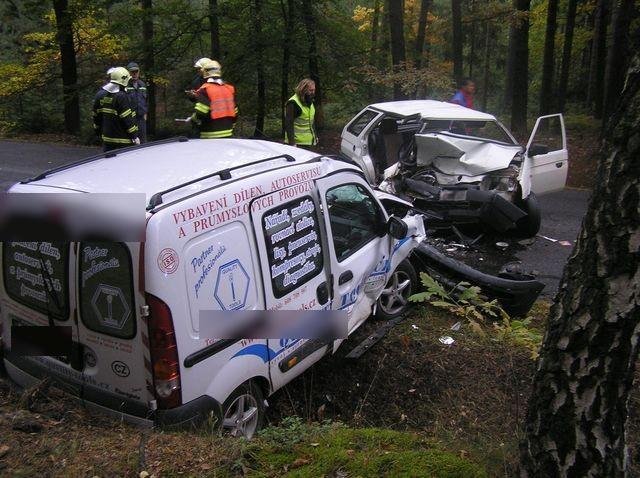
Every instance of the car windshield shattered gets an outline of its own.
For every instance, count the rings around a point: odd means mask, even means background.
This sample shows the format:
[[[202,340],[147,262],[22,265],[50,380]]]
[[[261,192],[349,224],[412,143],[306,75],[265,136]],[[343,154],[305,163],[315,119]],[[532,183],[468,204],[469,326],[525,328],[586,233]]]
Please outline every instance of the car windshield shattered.
[[[494,121],[460,120],[426,119],[420,133],[448,133],[476,138],[482,140],[493,141],[511,145],[517,144],[501,125]]]

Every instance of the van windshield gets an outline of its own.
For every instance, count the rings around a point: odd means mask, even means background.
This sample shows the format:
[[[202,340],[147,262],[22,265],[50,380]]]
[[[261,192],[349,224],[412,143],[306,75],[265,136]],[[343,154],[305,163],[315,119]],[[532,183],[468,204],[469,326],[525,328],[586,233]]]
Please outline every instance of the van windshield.
[[[48,315],[59,320],[66,320],[69,315],[68,265],[69,257],[69,243],[55,242],[3,242],[3,277],[6,292],[10,298],[30,308]]]

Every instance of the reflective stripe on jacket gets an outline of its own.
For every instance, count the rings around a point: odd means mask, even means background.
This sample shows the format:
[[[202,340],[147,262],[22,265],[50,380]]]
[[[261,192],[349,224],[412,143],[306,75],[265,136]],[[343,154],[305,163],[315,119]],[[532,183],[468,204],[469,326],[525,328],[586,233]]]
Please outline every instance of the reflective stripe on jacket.
[[[294,128],[294,140],[295,144],[311,146],[318,143],[314,127],[315,109],[314,105],[312,104],[308,106],[303,104],[303,103],[295,93],[288,101],[294,101],[301,111],[301,114],[295,118],[293,122]],[[291,142],[287,136],[287,143],[291,143]]]

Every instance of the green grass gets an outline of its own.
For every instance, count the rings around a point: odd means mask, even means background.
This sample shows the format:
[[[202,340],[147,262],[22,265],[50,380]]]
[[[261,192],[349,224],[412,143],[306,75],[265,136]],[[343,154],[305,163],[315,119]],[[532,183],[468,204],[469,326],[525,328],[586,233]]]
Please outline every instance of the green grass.
[[[304,431],[298,428],[295,443],[273,439],[291,430],[280,427],[275,427],[262,433],[261,437],[245,453],[246,467],[251,470],[250,476],[259,477],[286,476],[291,477],[343,476],[354,477],[384,476],[403,477],[486,477],[486,473],[477,465],[448,452],[443,451],[430,442],[415,434],[375,428],[351,429],[338,425],[330,426],[326,424],[315,428],[304,425]]]

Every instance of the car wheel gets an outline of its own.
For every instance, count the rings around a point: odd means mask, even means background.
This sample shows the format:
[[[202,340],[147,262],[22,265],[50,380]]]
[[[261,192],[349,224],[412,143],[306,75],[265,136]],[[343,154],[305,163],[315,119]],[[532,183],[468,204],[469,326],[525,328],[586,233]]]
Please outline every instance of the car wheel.
[[[222,431],[234,437],[243,437],[250,440],[262,426],[265,412],[264,397],[262,391],[258,385],[252,381],[248,381],[237,388],[224,403],[222,408],[223,412],[222,427]]]
[[[385,320],[396,318],[406,312],[411,305],[408,299],[417,289],[417,275],[415,270],[408,260],[404,260],[390,276],[386,285],[377,301],[376,317]]]
[[[516,222],[516,234],[520,237],[526,237],[526,238],[535,236],[539,231],[541,224],[541,212],[537,198],[532,191],[527,198],[520,203],[520,207],[527,215]]]

